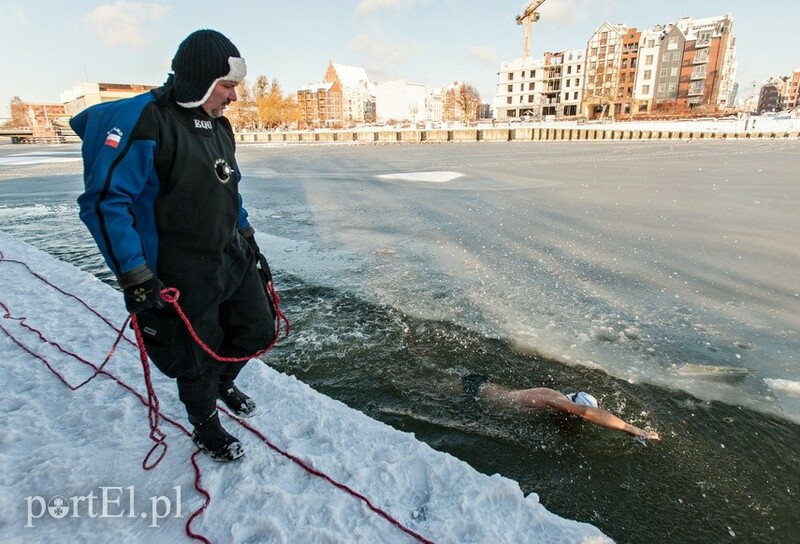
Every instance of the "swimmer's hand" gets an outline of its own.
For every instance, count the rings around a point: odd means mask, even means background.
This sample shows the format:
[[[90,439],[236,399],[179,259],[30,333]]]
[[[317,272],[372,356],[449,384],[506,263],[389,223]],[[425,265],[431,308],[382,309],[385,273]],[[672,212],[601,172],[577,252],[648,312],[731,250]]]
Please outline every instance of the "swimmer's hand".
[[[637,435],[648,440],[660,441],[660,437],[658,433],[654,431],[645,430],[641,430],[641,433]]]

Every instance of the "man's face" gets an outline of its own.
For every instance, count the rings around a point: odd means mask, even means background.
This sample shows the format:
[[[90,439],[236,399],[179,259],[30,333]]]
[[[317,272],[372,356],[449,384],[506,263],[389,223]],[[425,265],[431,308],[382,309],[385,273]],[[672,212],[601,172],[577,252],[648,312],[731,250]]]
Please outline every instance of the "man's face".
[[[202,107],[210,117],[218,117],[222,116],[227,105],[237,100],[236,90],[237,82],[222,80],[216,83],[208,99],[202,105]]]

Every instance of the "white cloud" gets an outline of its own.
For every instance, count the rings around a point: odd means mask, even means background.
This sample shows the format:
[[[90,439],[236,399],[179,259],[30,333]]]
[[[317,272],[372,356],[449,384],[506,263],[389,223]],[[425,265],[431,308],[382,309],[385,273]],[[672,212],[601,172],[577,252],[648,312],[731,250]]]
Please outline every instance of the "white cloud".
[[[472,46],[469,51],[469,56],[478,63],[483,65],[494,66],[498,64],[496,50],[480,46]]]
[[[91,28],[107,45],[113,46],[126,45],[139,48],[147,45],[149,33],[152,32],[150,24],[161,20],[168,11],[169,7],[158,4],[119,1],[113,4],[106,4],[99,7],[85,17]]]
[[[411,41],[403,43],[388,43],[370,34],[365,33],[356,37],[351,46],[353,50],[364,55],[367,60],[367,66],[394,66],[402,64],[411,56],[421,51],[422,47],[416,42]]]
[[[612,6],[610,0],[549,0],[538,9],[541,14],[542,20],[546,20],[550,23],[568,25],[580,23],[584,22],[589,19],[601,21],[611,10]],[[524,5],[520,12],[524,9]]]
[[[4,23],[7,25],[18,25],[30,23],[30,20],[26,12],[22,7],[10,2],[0,3],[0,8],[4,16]]]
[[[356,8],[355,13],[357,15],[363,15],[371,12],[389,9],[403,9],[412,7],[418,0],[361,0]]]

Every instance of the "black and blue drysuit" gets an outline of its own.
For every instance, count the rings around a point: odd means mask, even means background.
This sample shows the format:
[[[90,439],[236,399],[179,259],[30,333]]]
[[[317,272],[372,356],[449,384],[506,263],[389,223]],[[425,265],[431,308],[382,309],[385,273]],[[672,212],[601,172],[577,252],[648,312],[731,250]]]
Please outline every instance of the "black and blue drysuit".
[[[78,199],[81,220],[87,225],[107,263],[123,289],[140,283],[155,274],[166,286],[179,289],[179,302],[201,339],[215,352],[226,357],[242,357],[267,347],[275,336],[275,325],[264,287],[256,268],[254,252],[244,237],[253,235],[238,189],[241,176],[235,157],[235,138],[229,122],[225,117],[211,118],[201,107],[185,109],[175,103],[167,86],[131,98],[92,106],[75,116],[69,123],[82,140],[85,191]],[[205,421],[214,413],[219,386],[229,386],[246,363],[221,363],[211,358],[194,341],[170,304],[162,309],[146,309],[137,314],[150,358],[164,374],[177,379],[179,395],[193,423]]]

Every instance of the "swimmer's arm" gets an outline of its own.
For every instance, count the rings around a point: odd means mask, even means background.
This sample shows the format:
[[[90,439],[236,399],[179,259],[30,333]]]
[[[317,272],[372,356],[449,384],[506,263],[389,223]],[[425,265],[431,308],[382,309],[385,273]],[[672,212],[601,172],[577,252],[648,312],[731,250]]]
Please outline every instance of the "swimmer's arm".
[[[559,410],[577,415],[595,424],[603,427],[628,433],[634,436],[642,437],[651,440],[660,440],[658,433],[641,429],[624,421],[616,416],[602,409],[575,404],[567,399],[553,399],[548,402],[549,406]]]

